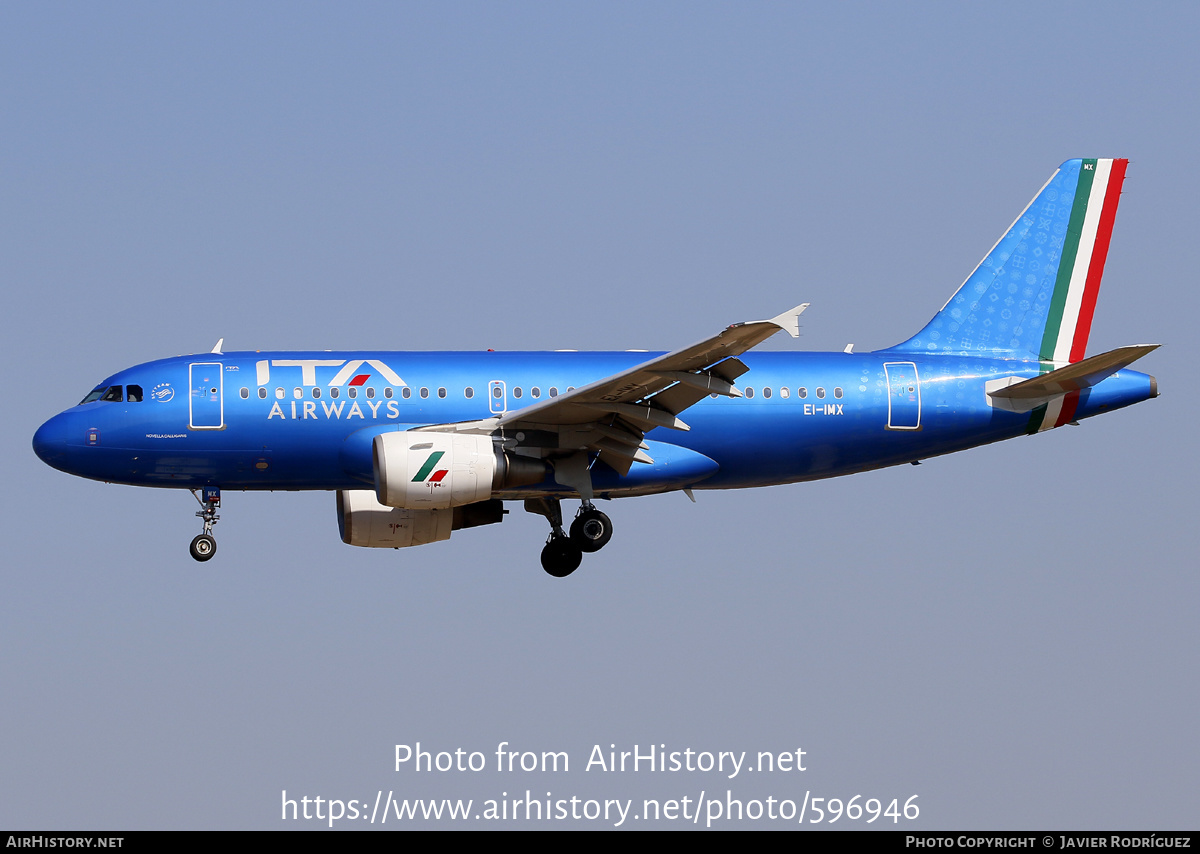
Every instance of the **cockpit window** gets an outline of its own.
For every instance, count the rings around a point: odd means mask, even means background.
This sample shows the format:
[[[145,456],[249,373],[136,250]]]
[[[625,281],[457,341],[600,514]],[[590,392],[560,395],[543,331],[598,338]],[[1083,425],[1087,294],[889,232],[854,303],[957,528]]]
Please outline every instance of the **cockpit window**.
[[[141,402],[143,398],[143,391],[141,385],[130,385],[126,387],[128,402]]]
[[[98,386],[90,392],[85,397],[80,403],[80,405],[100,400],[105,401],[114,401],[119,402],[124,400],[123,389],[119,384],[112,386]],[[135,389],[137,394],[137,400],[141,400],[141,389],[137,386],[131,386],[131,395],[130,400],[134,400],[133,394]]]

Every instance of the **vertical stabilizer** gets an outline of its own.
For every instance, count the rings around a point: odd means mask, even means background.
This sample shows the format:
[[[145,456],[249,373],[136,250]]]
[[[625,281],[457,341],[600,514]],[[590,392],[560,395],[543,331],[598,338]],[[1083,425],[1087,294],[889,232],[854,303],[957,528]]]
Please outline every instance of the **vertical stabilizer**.
[[[1127,159],[1075,159],[1064,162],[931,322],[914,337],[890,349],[908,353],[928,352],[1039,360],[1062,364],[1080,361],[1084,356],[1125,172]]]

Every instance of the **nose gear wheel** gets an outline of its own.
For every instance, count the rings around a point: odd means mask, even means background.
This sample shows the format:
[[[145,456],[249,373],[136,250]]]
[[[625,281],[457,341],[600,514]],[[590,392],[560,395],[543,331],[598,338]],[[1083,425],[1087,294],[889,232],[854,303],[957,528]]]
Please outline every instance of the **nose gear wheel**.
[[[189,549],[191,556],[197,561],[203,562],[209,560],[215,555],[216,549],[216,544],[215,540],[211,535],[205,534],[199,534],[191,542]]]

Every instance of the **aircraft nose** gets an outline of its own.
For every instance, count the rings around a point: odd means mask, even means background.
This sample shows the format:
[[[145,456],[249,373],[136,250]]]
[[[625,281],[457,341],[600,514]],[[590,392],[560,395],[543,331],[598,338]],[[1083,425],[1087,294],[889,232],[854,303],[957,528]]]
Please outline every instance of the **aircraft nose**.
[[[65,413],[53,417],[44,423],[35,433],[32,443],[34,452],[44,462],[53,467],[61,469],[67,453],[67,418]]]

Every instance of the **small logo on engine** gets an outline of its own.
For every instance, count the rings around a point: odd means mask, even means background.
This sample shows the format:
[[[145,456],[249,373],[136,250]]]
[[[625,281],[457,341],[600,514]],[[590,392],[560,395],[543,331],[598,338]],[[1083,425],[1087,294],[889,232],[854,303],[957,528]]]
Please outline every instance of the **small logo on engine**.
[[[439,485],[443,478],[449,473],[447,469],[434,470],[437,464],[444,455],[445,451],[433,451],[412,479],[412,483],[426,482],[432,485]]]

